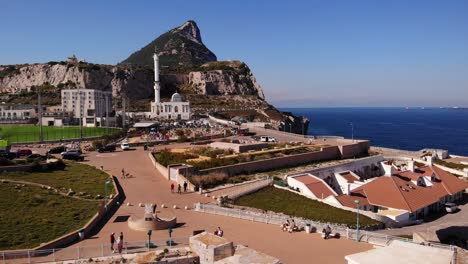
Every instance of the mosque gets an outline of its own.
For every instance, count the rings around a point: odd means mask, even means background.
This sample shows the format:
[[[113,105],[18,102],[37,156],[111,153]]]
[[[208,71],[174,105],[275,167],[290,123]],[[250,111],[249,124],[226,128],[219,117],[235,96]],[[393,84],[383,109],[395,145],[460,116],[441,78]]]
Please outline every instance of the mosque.
[[[189,120],[191,116],[191,110],[189,101],[184,101],[181,95],[177,92],[173,94],[169,102],[161,102],[160,97],[160,92],[159,69],[159,59],[156,50],[153,55],[154,63],[154,72],[155,76],[154,87],[155,95],[154,102],[151,102],[151,116],[154,118],[164,119],[183,120]]]

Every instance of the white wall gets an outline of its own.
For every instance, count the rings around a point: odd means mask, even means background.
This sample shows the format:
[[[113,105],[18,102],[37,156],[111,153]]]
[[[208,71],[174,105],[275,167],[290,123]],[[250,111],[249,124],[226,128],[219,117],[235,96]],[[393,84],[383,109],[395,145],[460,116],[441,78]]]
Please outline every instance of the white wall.
[[[297,180],[293,177],[287,177],[287,184],[294,189],[299,188],[299,190],[305,197],[316,200],[321,198],[316,197],[307,187],[305,184]],[[299,175],[302,176],[304,175]]]

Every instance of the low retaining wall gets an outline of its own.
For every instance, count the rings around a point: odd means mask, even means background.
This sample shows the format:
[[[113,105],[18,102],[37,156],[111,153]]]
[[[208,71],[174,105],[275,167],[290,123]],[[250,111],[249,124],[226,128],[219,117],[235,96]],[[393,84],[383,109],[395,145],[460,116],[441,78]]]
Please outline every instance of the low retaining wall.
[[[0,166],[0,172],[13,172],[11,171],[20,172],[31,172],[33,167],[31,164],[25,164],[23,165],[18,165],[4,166]]]
[[[467,178],[468,178],[468,171],[462,171],[451,168],[441,165],[434,163],[432,164],[435,166],[441,168],[441,169],[446,171],[455,175],[461,176]]]
[[[166,179],[170,179],[169,174],[169,169],[166,167],[157,162],[154,157],[152,153],[150,152],[148,152],[148,155],[153,165],[159,173],[161,173]]]
[[[299,165],[316,161],[320,161],[331,160],[339,158],[339,152],[337,147],[324,147],[321,151],[292,155],[284,157],[281,157],[264,160],[248,162],[232,165],[202,170],[199,171],[200,174],[207,174],[215,172],[223,172],[229,175],[235,175],[243,173],[249,173],[258,172],[277,169]]]

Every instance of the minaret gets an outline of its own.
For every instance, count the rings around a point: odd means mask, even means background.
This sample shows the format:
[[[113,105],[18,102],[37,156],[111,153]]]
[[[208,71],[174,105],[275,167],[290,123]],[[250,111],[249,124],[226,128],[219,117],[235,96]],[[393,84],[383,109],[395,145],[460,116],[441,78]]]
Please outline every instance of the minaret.
[[[155,74],[154,78],[154,82],[155,100],[155,104],[161,103],[160,102],[160,92],[159,73],[159,61],[158,56],[155,48],[155,51],[153,55],[154,63],[154,74]]]

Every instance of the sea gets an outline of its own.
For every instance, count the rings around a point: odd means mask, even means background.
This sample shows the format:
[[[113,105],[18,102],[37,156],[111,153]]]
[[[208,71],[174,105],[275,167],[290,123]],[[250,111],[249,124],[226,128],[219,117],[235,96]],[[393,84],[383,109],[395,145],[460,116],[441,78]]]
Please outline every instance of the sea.
[[[436,108],[281,108],[281,110],[308,117],[310,121],[308,135],[325,135],[342,136],[347,138],[364,139],[370,140],[372,146],[377,146],[407,150],[420,150],[424,148],[436,148],[449,150],[449,154],[468,156],[468,109]]]

